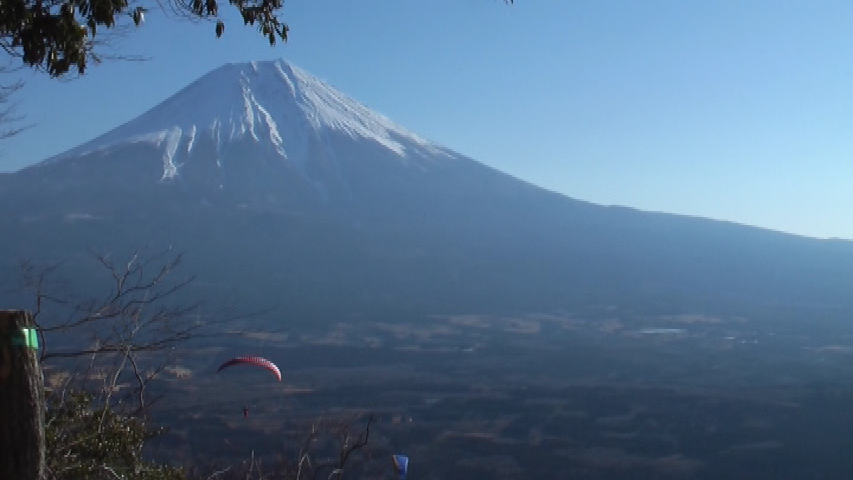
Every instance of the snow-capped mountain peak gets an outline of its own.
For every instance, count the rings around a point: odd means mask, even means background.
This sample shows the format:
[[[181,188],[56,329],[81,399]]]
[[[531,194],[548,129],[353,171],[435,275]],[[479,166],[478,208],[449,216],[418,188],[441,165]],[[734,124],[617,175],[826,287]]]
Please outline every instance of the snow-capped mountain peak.
[[[273,155],[297,165],[307,159],[312,145],[323,142],[330,131],[355,139],[375,142],[403,161],[412,154],[452,156],[450,152],[397,125],[301,69],[281,60],[223,65],[209,73],[139,117],[97,138],[49,159],[46,163],[105,149],[122,144],[144,142],[153,143],[163,149],[163,179],[179,176],[183,158],[188,158],[201,139],[212,140],[218,153],[231,142],[248,140],[266,146]]]

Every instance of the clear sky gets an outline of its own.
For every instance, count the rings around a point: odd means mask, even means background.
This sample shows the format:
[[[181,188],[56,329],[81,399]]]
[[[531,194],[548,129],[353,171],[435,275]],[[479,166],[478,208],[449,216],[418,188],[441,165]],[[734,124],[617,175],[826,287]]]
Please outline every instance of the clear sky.
[[[581,200],[720,219],[810,236],[853,238],[853,0],[808,0],[621,1],[519,0],[512,6],[497,0],[286,0],[283,16],[292,29],[289,43],[272,48],[250,27],[244,27],[222,0],[227,22],[225,36],[216,40],[212,23],[190,23],[151,12],[143,27],[115,44],[116,53],[147,55],[147,62],[105,62],[77,80],[62,82],[23,72],[26,87],[20,98],[20,109],[36,127],[0,145],[0,170],[11,171],[69,149],[135,117],[222,63],[284,58],[418,134],[520,178]]]

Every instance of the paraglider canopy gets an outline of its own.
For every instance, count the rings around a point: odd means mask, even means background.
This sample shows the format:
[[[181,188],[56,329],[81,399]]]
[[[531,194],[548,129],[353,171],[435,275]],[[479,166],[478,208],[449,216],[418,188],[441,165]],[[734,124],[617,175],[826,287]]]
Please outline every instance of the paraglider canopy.
[[[217,369],[217,373],[233,365],[241,365],[256,366],[264,368],[273,373],[280,382],[282,378],[279,368],[270,361],[262,357],[248,356],[239,356],[229,360],[224,363]]]
[[[392,459],[395,471],[401,480],[404,480],[406,477],[408,466],[409,460],[407,456],[403,455],[393,455]]]

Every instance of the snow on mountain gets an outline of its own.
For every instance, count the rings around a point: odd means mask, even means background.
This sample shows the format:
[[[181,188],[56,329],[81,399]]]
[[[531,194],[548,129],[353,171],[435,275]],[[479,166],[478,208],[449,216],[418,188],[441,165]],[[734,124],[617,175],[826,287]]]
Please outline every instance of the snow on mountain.
[[[269,147],[271,155],[299,166],[308,158],[312,145],[329,142],[327,131],[342,133],[351,138],[375,142],[404,162],[411,156],[426,157],[456,157],[454,153],[418,136],[343,94],[317,78],[283,60],[225,65],[212,71],[141,116],[101,136],[43,162],[49,163],[129,143],[150,142],[163,150],[163,180],[179,176],[183,162],[203,138],[211,139],[220,153],[231,141],[248,140]]]
[[[0,268],[15,269],[21,258],[44,258],[49,263],[85,257],[84,251],[117,252],[158,244],[189,252],[190,271],[212,290],[249,305],[268,305],[271,298],[290,309],[281,318],[334,318],[344,314],[388,316],[408,311],[420,315],[466,312],[599,312],[601,305],[619,305],[629,312],[713,312],[711,305],[721,313],[766,311],[771,304],[784,313],[808,306],[811,316],[846,319],[853,313],[853,244],[820,242],[727,223],[589,204],[543,190],[422,139],[284,61],[227,65],[211,72],[140,117],[104,135],[41,164],[0,177],[0,226],[15,235],[0,236]]]

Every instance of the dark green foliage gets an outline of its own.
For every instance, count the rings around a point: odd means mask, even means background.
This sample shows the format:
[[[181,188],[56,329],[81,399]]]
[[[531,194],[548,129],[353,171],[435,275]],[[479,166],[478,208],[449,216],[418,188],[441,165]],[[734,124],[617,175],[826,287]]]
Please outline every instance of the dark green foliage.
[[[127,18],[138,26],[144,21],[144,13],[148,10],[143,6],[131,7],[128,0],[4,0],[0,2],[0,44],[7,53],[22,60],[28,66],[44,69],[53,77],[61,77],[73,69],[84,74],[88,60],[100,58],[94,53],[95,38],[99,28],[115,29],[123,18]],[[260,32],[273,46],[278,39],[287,40],[288,26],[277,18],[277,14],[283,6],[283,0],[229,0],[239,11],[246,25],[257,25]],[[214,19],[218,17],[218,0],[171,0],[171,5],[177,13],[197,19]],[[218,19],[215,28],[216,35],[221,36],[224,31],[224,23]]]
[[[107,406],[97,406],[90,395],[77,392],[62,396],[50,395],[47,400],[46,426],[47,462],[48,480],[109,479],[121,478],[127,480],[182,480],[186,477],[180,469],[145,461],[142,457],[142,448],[146,441],[161,432],[149,428],[144,420],[124,415]]]
[[[1,0],[0,5],[0,46],[10,55],[21,59],[25,65],[46,70],[53,77],[60,77],[75,69],[80,74],[84,73],[90,58],[98,62],[99,58],[94,52],[95,40],[99,27],[114,30],[125,17],[138,27],[144,20],[144,13],[148,10],[144,5],[131,6],[128,0]],[[278,18],[284,0],[228,0],[240,13],[245,25],[257,26],[259,33],[273,45],[279,40],[287,42],[289,27]],[[216,19],[214,32],[218,38],[225,32],[224,22],[218,19],[219,5],[218,0],[168,0],[169,5],[175,13],[195,19]],[[164,6],[157,0],[157,6]],[[514,0],[505,0],[507,4]]]

